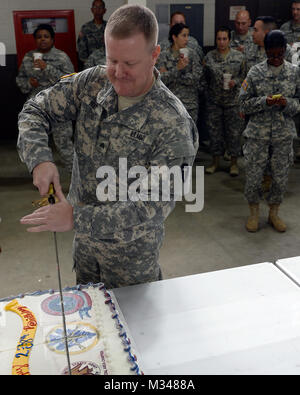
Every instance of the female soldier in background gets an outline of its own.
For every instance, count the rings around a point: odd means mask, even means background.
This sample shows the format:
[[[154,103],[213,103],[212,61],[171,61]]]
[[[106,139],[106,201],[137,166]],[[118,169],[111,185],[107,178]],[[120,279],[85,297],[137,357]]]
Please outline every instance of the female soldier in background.
[[[210,167],[206,168],[206,173],[212,174],[218,169],[219,165],[220,157],[223,156],[226,148],[231,158],[230,176],[237,176],[239,172],[237,165],[237,159],[240,154],[241,148],[241,144],[240,139],[244,123],[239,114],[238,97],[240,87],[242,82],[245,77],[245,65],[243,53],[230,48],[230,41],[231,33],[229,29],[225,27],[221,27],[217,32],[216,38],[217,48],[209,52],[204,59],[204,70],[208,85],[207,102],[207,124],[210,136],[211,152],[213,156],[213,161]],[[228,85],[224,85],[224,74],[231,74]]]
[[[157,67],[161,73],[161,79],[165,84],[182,102],[196,124],[197,123],[199,102],[199,90],[204,83],[203,68],[201,64],[200,59],[196,52],[192,49],[187,47],[189,33],[189,29],[187,25],[180,23],[174,25],[170,30],[169,35],[170,47],[162,51],[158,60]],[[184,48],[188,51],[184,55],[180,50]]]
[[[74,70],[73,65],[66,53],[54,47],[55,34],[53,28],[47,24],[40,24],[36,29],[33,34],[36,44],[36,49],[32,50],[25,54],[16,79],[16,82],[22,93],[27,94],[27,98],[31,98],[41,91],[56,83],[63,75],[72,73]],[[72,140],[73,132],[72,122],[68,122],[55,127],[53,134],[53,139],[62,160],[69,172],[72,172],[73,154],[73,144]],[[34,54],[38,52],[42,54],[42,58],[34,61]]]

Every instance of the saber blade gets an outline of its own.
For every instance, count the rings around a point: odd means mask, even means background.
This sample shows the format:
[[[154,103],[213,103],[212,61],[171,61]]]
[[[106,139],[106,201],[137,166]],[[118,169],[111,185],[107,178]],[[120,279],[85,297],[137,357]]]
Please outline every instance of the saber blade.
[[[70,376],[71,374],[71,367],[69,351],[67,334],[67,330],[65,317],[64,304],[62,288],[61,277],[60,266],[59,261],[58,250],[56,233],[55,231],[53,232],[54,236],[55,249],[56,257],[57,269],[58,279],[59,289],[61,308],[63,325],[64,337],[65,346],[67,359],[68,367],[68,372]],[[53,191],[53,186],[52,184],[50,185],[48,201],[51,204],[55,204],[55,196],[52,194],[54,190]]]
[[[69,351],[68,344],[67,334],[67,330],[65,316],[64,305],[62,287],[60,270],[60,266],[59,262],[58,253],[57,241],[56,232],[53,232],[54,236],[55,249],[56,255],[57,268],[58,278],[59,287],[60,299],[62,315],[63,326],[64,334],[64,339],[66,352],[68,365],[68,370],[70,376],[71,374],[71,367]]]

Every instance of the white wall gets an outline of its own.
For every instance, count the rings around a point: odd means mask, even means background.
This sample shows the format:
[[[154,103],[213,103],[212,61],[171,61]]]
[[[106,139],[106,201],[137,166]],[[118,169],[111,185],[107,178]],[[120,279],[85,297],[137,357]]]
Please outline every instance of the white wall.
[[[188,0],[190,1],[182,0],[147,0],[147,5],[155,14],[155,9],[157,4],[186,4],[184,3],[191,4],[204,4],[204,19],[203,40],[203,46],[215,46],[215,0]]]
[[[34,10],[67,9],[74,9],[76,36],[76,38],[80,30],[82,24],[92,19],[92,14],[90,10],[92,2],[92,0],[0,0],[0,42],[5,43],[7,54],[16,54],[15,36],[12,11],[19,10]],[[105,2],[107,11],[104,18],[107,19],[115,9],[127,3],[125,0],[106,0]]]

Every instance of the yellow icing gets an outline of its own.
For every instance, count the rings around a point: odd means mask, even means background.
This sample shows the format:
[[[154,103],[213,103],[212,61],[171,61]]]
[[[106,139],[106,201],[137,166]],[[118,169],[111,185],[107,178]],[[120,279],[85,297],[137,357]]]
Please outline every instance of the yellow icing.
[[[25,306],[20,305],[16,299],[14,299],[9,303],[5,306],[5,310],[14,312],[19,315],[22,319],[23,323],[23,328],[16,350],[15,356],[13,361],[12,370],[12,375],[30,375],[29,368],[29,358],[31,350],[33,346],[33,342],[35,335],[37,327],[37,322],[35,317],[33,313]]]

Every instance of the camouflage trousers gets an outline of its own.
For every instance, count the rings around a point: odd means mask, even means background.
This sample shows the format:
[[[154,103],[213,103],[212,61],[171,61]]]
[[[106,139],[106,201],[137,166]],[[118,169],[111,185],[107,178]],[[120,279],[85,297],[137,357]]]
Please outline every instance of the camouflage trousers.
[[[255,139],[247,139],[244,145],[243,149],[245,165],[246,180],[245,189],[245,196],[250,204],[257,204],[263,196],[262,185],[263,176],[267,169],[272,178],[272,183],[271,188],[266,198],[269,204],[279,204],[282,202],[288,180],[288,174],[290,165],[293,163],[293,138],[287,138],[287,139],[275,141],[271,141]]]
[[[76,234],[74,238],[73,247],[73,251],[74,269],[76,273],[76,280],[77,284],[82,284],[103,282],[107,288],[117,288],[136,284],[162,280],[162,275],[161,270],[158,262],[159,252],[164,236],[164,226],[138,239],[128,243],[116,241],[93,240],[85,235]]]
[[[74,148],[73,143],[73,127],[72,122],[67,122],[62,124],[57,124],[53,127],[52,132],[54,143],[58,153],[64,165],[70,173],[72,172],[73,162],[73,152]]]
[[[207,126],[210,137],[210,151],[213,156],[222,156],[227,149],[229,156],[238,157],[241,153],[241,135],[244,128],[244,121],[239,114],[239,106],[226,107],[215,104],[211,102],[207,102],[206,110],[207,112]]]

